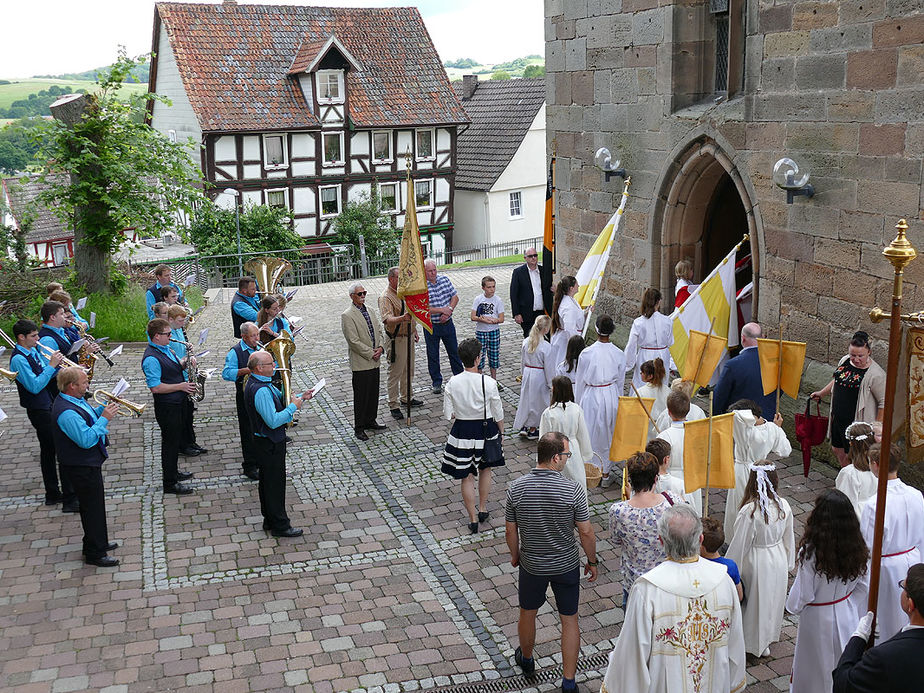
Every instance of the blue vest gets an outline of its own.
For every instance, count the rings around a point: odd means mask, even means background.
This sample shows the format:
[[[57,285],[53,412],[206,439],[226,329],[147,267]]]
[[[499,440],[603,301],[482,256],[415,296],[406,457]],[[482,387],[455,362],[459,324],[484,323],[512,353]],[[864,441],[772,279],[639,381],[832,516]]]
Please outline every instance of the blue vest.
[[[57,344],[57,348],[65,357],[73,344],[53,330],[43,324],[38,333],[40,339],[46,336],[51,336]],[[57,387],[56,378],[52,378],[49,382],[47,389],[52,398],[56,398],[59,392]]]
[[[255,404],[255,397],[258,390],[264,387],[271,386],[270,382],[261,381],[252,377],[248,379],[244,391],[245,407],[255,434],[260,434],[275,443],[283,442],[286,436],[285,426],[273,429],[268,427],[262,416],[257,412]],[[286,408],[272,389],[270,389],[277,412],[281,411]]]
[[[70,410],[75,411],[83,417],[89,427],[95,423],[90,414],[82,408],[66,400],[62,397],[57,397],[51,410],[55,423],[53,433],[56,452],[60,466],[81,466],[100,467],[108,455],[106,448],[108,437],[101,438],[97,444],[88,449],[80,447],[70,437],[66,435],[57,423],[59,418],[64,411]]]
[[[185,372],[179,364],[161,351],[148,344],[141,361],[150,356],[156,358],[161,367],[161,384],[176,384],[185,382]],[[152,393],[155,403],[182,404],[187,397],[186,393],[177,391],[168,393]]]
[[[37,393],[33,394],[22,385],[17,378],[16,384],[19,396],[20,405],[26,409],[47,410],[51,409],[54,396],[47,386]],[[38,360],[30,354],[13,349],[10,353],[10,361],[12,361],[13,356],[18,353],[26,358],[34,374],[38,376],[43,373],[44,368]],[[49,383],[54,382],[54,377]]]
[[[242,301],[248,304],[256,310],[259,310],[253,304],[249,298],[242,295],[238,292],[235,292],[231,302],[231,314],[234,333],[234,337],[240,339],[241,335],[240,328],[243,323],[248,321],[243,316],[238,315],[234,308],[235,304]]]
[[[232,348],[236,355],[237,361],[237,368],[240,369],[247,368],[248,361],[251,353],[246,352],[238,341]],[[245,376],[247,375],[236,378],[235,382],[237,387],[241,389]]]

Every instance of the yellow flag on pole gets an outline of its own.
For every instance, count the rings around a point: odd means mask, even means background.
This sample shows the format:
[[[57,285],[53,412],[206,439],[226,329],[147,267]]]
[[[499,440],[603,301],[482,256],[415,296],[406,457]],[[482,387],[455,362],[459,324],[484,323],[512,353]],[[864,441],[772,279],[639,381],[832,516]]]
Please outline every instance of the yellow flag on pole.
[[[709,471],[708,483],[710,488],[731,488],[735,487],[734,467],[733,431],[734,413],[728,413],[718,416],[712,417],[711,467]],[[687,421],[684,425],[683,473],[686,493],[691,493],[705,487],[707,482],[707,455],[710,418],[693,421]]]
[[[704,387],[708,385],[716,368],[727,350],[727,337],[720,336],[715,334],[709,335],[698,330],[690,329],[686,354],[686,360],[682,373],[683,379],[692,381],[697,387]]]
[[[806,343],[789,341],[782,341],[782,366],[780,370],[780,340],[766,339],[758,339],[758,354],[764,395],[770,394],[778,388],[794,399],[798,399],[799,391],[806,352]]]
[[[611,461],[618,461],[626,459],[637,452],[644,451],[647,443],[649,420],[646,411],[650,412],[654,403],[654,398],[638,398],[634,396],[620,396],[617,413],[617,418],[613,434],[609,455]]]

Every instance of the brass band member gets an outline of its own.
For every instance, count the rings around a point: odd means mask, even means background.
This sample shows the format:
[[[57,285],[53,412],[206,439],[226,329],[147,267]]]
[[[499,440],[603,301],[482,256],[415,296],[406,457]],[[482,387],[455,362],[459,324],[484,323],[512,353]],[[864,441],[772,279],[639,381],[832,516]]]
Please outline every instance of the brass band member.
[[[108,552],[118,547],[117,543],[109,543],[105,509],[105,498],[101,468],[103,461],[107,458],[108,424],[118,414],[119,404],[111,403],[105,407],[93,407],[84,400],[89,381],[86,372],[79,368],[63,368],[58,374],[57,382],[60,393],[53,404],[52,415],[55,421],[54,432],[55,445],[60,457],[62,473],[70,482],[79,501],[81,522],[84,531],[83,550],[85,563],[101,567],[118,566],[118,559],[108,556]]]
[[[281,305],[278,298],[274,295],[264,297],[261,301],[261,307],[256,320],[256,324],[260,326],[260,341],[265,344],[279,336],[283,330],[287,331],[291,337],[292,331],[290,323],[281,313]]]
[[[271,354],[264,351],[256,351],[249,356],[248,365],[251,375],[244,389],[245,406],[254,432],[254,443],[259,463],[259,496],[264,530],[269,531],[276,537],[297,537],[303,535],[303,529],[292,527],[285,508],[286,472],[285,468],[286,440],[285,425],[292,421],[295,411],[301,408],[304,401],[311,399],[312,393],[305,393],[304,398],[293,395],[290,403],[283,405],[281,391],[271,384],[271,378],[275,365]]]
[[[183,412],[188,396],[197,390],[195,383],[186,382],[185,365],[169,347],[171,332],[169,323],[165,320],[153,319],[147,325],[148,345],[143,355],[142,366],[147,385],[153,394],[155,417],[161,430],[161,461],[164,492],[180,495],[190,494],[194,490],[181,482],[192,478],[193,473],[178,471],[177,462],[183,430]]]
[[[25,409],[30,422],[36,431],[40,450],[40,462],[45,491],[45,505],[54,505],[65,500],[64,512],[78,512],[76,497],[65,476],[61,474],[61,486],[64,496],[59,488],[53,430],[54,424],[51,414],[54,396],[48,385],[54,379],[63,354],[56,350],[48,359],[36,346],[39,338],[37,325],[31,320],[21,319],[12,326],[16,345],[10,353],[10,369],[18,372],[16,382],[20,404]]]
[[[222,371],[222,379],[235,382],[236,404],[243,459],[243,474],[253,480],[259,480],[259,468],[258,459],[254,443],[252,426],[244,404],[244,378],[251,373],[248,364],[251,355],[259,349],[258,338],[258,326],[252,322],[245,322],[240,326],[241,340],[230,349],[226,357],[224,367]]]
[[[67,323],[64,305],[56,301],[49,300],[44,302],[41,308],[41,316],[43,323],[38,333],[40,342],[51,351],[59,351],[66,357],[72,346],[77,340],[75,336],[68,334],[65,330]],[[56,382],[53,378],[49,383],[49,391],[54,399],[58,393]],[[94,345],[97,351],[99,346]]]
[[[161,288],[168,286],[172,286],[176,288],[178,292],[178,301],[181,305],[186,303],[185,297],[181,289],[172,280],[172,268],[165,264],[160,264],[155,267],[154,272],[156,282],[146,291],[146,303],[149,320],[154,318],[152,307],[155,303],[162,300]]]
[[[234,337],[241,338],[240,326],[244,321],[256,322],[260,306],[259,301],[256,297],[256,280],[252,277],[241,277],[238,283],[238,289],[231,301],[231,314],[234,333]]]
[[[81,317],[73,303],[71,295],[62,289],[52,292],[49,296],[49,300],[56,301],[62,304],[65,309],[65,318],[71,327],[65,329],[74,337],[74,342],[79,337],[79,333],[76,327],[78,323],[82,325],[84,329],[89,329],[89,323]]]
[[[186,344],[188,340],[185,328],[189,314],[184,306],[176,305],[170,305],[167,312],[167,320],[171,329],[171,340],[168,347],[176,354],[181,363],[185,363],[186,368],[190,368],[190,359],[193,369],[196,364],[194,355],[188,353]],[[198,445],[195,434],[194,425],[195,404],[187,396],[184,400],[183,425],[183,434],[180,444],[180,454],[187,456],[196,456],[207,453],[208,450]]]

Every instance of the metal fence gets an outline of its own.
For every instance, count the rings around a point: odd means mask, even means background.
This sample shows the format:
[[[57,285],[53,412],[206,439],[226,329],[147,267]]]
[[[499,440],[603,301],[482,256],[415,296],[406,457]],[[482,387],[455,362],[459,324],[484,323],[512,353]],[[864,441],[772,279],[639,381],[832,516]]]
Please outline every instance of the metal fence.
[[[251,259],[270,256],[284,258],[292,264],[292,269],[281,277],[281,284],[287,286],[308,285],[385,275],[389,268],[398,264],[398,256],[390,254],[385,256],[367,255],[351,244],[325,245],[313,248],[309,245],[300,249],[289,249],[267,252],[204,256],[194,255],[159,262],[129,263],[133,271],[151,271],[158,263],[172,266],[174,281],[182,284],[187,277],[195,274],[195,284],[203,289],[236,287],[239,276],[249,273],[241,268]],[[471,262],[475,260],[492,259],[522,253],[527,248],[540,246],[541,237],[467,248],[435,251],[429,255],[440,265]]]

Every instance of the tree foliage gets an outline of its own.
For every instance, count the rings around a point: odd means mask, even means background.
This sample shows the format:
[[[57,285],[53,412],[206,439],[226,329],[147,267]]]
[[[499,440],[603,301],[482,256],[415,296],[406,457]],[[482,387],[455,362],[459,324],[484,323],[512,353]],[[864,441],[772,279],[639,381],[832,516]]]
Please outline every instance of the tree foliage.
[[[497,70],[492,74],[491,79],[494,80],[507,80],[511,79],[510,73],[504,70]]]
[[[240,215],[241,249],[243,253],[269,252],[302,247],[304,241],[291,229],[291,221],[284,207],[246,206]],[[207,203],[200,207],[194,215],[189,230],[189,236],[191,241],[202,255],[232,255],[237,253],[235,210],[231,209],[222,209]]]
[[[545,74],[545,69],[544,65],[527,65],[523,72],[523,78],[542,78]]]
[[[28,118],[23,118],[0,129],[0,173],[11,175],[25,170],[34,163],[34,158],[39,148],[31,138],[28,131],[40,125],[41,121]]]
[[[476,61],[470,58],[461,58],[454,61],[448,61],[444,62],[444,66],[452,68],[463,69],[474,67],[480,64]]]
[[[126,103],[115,95],[119,86],[139,62],[120,51],[118,59],[100,79],[98,92],[85,95],[86,107],[78,122],[70,125],[57,120],[48,121],[35,130],[40,160],[54,163],[42,173],[41,181],[48,186],[38,201],[53,208],[63,221],[75,229],[75,263],[79,282],[90,291],[107,291],[109,287],[110,255],[124,239],[123,230],[129,228],[141,229],[144,235],[155,236],[175,227],[177,213],[190,213],[202,196],[198,189],[200,175],[190,156],[192,144],[173,143],[142,121],[149,98],[169,104],[168,99],[152,94],[132,95]],[[54,174],[61,171],[70,173],[70,181]]]
[[[367,255],[374,257],[390,257],[396,256],[401,234],[393,227],[393,217],[383,213],[377,190],[374,185],[371,194],[360,193],[357,200],[349,201],[335,221],[334,229],[339,241],[352,244],[359,249],[359,237],[363,236]]]
[[[12,102],[9,108],[0,110],[0,118],[23,118],[33,116],[41,116],[50,114],[49,108],[50,104],[63,95],[71,93],[81,93],[86,90],[80,89],[76,90],[68,86],[50,85],[47,90],[42,90],[36,93],[31,93],[24,99],[19,99]]]

